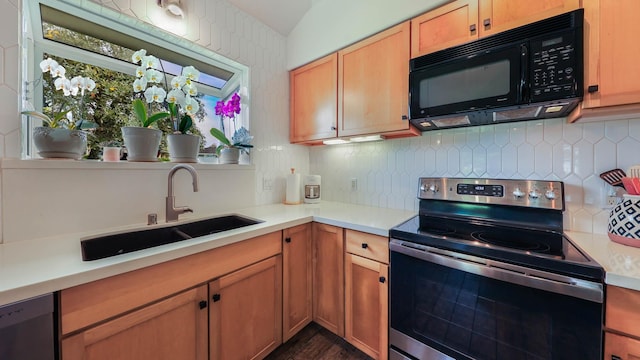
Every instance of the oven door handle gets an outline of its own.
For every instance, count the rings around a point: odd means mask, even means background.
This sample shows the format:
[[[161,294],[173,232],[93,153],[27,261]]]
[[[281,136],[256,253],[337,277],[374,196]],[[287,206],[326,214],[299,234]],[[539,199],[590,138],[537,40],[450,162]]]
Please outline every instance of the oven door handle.
[[[407,255],[415,258],[462,271],[511,283],[574,297],[598,303],[603,303],[603,285],[598,283],[556,274],[507,263],[454,252],[396,239],[391,239],[389,246],[390,251]]]

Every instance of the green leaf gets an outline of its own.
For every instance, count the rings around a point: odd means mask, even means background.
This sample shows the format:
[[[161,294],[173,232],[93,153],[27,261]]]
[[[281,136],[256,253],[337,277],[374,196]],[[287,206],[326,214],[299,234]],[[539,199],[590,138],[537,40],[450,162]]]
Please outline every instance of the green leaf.
[[[144,124],[147,122],[147,111],[145,105],[141,99],[135,99],[133,102],[133,106],[134,112],[138,118],[143,127],[149,126]]]
[[[159,120],[170,116],[171,115],[167,112],[160,112],[154,114],[149,117],[144,125],[144,127],[148,127],[149,126],[155,122]]]
[[[215,137],[217,139],[222,143],[227,146],[232,146],[232,145],[230,141],[219,129],[215,128],[211,128],[210,131],[211,135]]]
[[[42,120],[49,125],[52,123],[52,119],[46,115],[40,112],[36,111],[22,111],[21,114],[22,114],[35,117],[40,119]]]
[[[184,134],[192,127],[193,123],[191,116],[184,114],[182,118],[179,125],[178,130],[179,131],[183,134]]]

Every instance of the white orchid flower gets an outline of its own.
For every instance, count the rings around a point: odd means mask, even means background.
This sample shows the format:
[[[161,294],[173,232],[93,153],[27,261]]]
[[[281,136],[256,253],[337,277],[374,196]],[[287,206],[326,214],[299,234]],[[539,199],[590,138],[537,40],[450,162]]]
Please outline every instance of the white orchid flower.
[[[76,76],[70,80],[70,91],[73,96],[76,96],[81,88],[82,77],[80,76]]]
[[[164,78],[164,74],[161,72],[157,70],[153,69],[149,69],[145,71],[145,76],[148,82],[153,83],[160,83],[162,82]]]
[[[58,67],[52,68],[52,70],[50,72],[52,77],[54,78],[59,77],[65,77],[66,71],[66,69],[61,65],[56,66]]]
[[[181,89],[186,83],[186,78],[183,76],[175,76],[171,81],[171,85],[172,89]]]
[[[72,89],[75,88],[79,89],[82,95],[84,95],[85,91],[86,90],[91,91],[95,88],[96,84],[95,83],[92,79],[88,77],[77,76],[71,79],[71,83]]]
[[[183,105],[182,104],[183,108],[188,114],[193,115],[197,113],[199,109],[199,105],[195,98],[190,97],[192,96],[187,95],[185,98]]]
[[[162,88],[160,88],[155,85],[145,90],[144,95],[147,103],[157,102],[161,104],[164,100],[166,96],[166,91]]]
[[[56,61],[51,58],[44,59],[46,60],[41,61],[39,65],[43,73],[47,72],[51,72],[51,71],[59,66],[59,65]]]
[[[159,67],[159,59],[154,56],[150,55],[148,56],[144,56],[142,59],[142,66],[143,66],[148,69],[154,69],[158,67]]]
[[[141,77],[141,78],[136,79],[133,84],[133,88],[135,93],[137,93],[145,90],[147,86],[147,80],[145,77]]]
[[[86,77],[82,79],[84,79],[83,88],[85,90],[92,91],[95,89],[96,85],[95,81],[92,79],[88,77]]]
[[[200,75],[200,73],[195,67],[191,66],[188,66],[183,68],[182,72],[182,76],[192,81],[197,81]]]
[[[141,49],[137,51],[132,55],[132,62],[135,63],[140,63],[146,55],[146,51],[145,49]]]
[[[183,90],[185,94],[192,96],[192,97],[197,96],[198,92],[198,90],[195,84],[193,83],[189,85],[185,85],[182,89],[182,92]]]
[[[140,66],[136,68],[135,72],[135,76],[138,78],[144,77],[145,75],[146,70],[144,66]]]
[[[183,104],[185,97],[184,93],[179,89],[173,89],[167,94],[166,101],[169,103],[179,104]]]
[[[54,85],[56,90],[62,90],[64,95],[65,96],[69,96],[71,93],[71,81],[63,77],[59,77],[61,78],[57,78],[54,82]]]

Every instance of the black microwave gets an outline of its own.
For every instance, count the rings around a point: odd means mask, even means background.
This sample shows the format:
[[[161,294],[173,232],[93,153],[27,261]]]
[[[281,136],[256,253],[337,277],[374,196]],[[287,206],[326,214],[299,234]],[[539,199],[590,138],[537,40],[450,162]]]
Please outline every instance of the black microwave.
[[[583,9],[573,11],[461,45],[432,53],[410,60],[409,88],[410,120],[418,129],[424,131],[437,129],[566,116],[582,101],[583,85]]]

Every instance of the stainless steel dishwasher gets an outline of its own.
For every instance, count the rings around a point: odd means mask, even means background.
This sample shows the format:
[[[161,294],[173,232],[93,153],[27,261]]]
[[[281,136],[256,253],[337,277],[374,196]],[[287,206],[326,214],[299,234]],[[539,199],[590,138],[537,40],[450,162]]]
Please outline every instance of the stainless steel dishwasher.
[[[54,301],[53,293],[40,296],[6,305],[0,307],[0,360],[23,360],[27,359],[40,360],[53,360],[57,358],[55,342]]]

